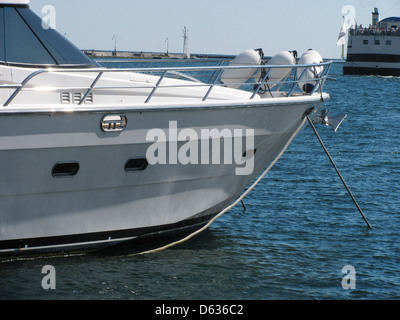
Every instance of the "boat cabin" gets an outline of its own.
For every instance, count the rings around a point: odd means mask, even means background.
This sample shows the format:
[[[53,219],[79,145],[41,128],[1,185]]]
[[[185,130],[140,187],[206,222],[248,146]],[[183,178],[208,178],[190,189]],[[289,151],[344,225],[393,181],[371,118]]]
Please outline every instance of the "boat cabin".
[[[388,17],[390,18],[386,18],[380,21],[380,29],[391,31],[399,30],[400,26],[400,17]]]

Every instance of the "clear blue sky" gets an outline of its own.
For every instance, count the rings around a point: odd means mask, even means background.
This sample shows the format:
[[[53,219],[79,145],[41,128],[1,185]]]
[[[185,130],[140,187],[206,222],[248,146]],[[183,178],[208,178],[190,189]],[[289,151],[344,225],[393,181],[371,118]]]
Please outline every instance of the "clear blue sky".
[[[324,58],[339,58],[341,50],[336,44],[341,25],[342,7],[350,4],[356,9],[356,23],[368,26],[371,22],[371,11],[377,6],[382,17],[400,16],[400,0],[227,0],[73,0],[31,0],[31,8],[43,18],[42,9],[44,5],[53,5],[56,10],[56,29],[74,43],[81,49],[97,49],[112,50],[114,46],[113,34],[117,39],[117,50],[165,52],[167,47],[166,38],[169,38],[169,52],[182,52],[183,44],[183,27],[186,26],[189,32],[189,52],[194,53],[227,54],[237,54],[249,48],[262,48],[267,57],[284,50],[297,50],[300,54],[310,48],[319,51]]]

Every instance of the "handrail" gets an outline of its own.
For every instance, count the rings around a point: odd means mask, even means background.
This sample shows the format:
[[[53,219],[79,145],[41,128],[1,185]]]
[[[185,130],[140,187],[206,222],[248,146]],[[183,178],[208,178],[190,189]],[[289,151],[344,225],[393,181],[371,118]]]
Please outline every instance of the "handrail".
[[[89,88],[83,96],[79,103],[77,104],[80,105],[86,100],[86,99],[89,94],[93,89],[96,84],[99,80],[103,73],[104,72],[99,72],[99,73],[95,79],[92,83]]]
[[[8,106],[20,92],[24,90],[30,81],[39,75],[46,73],[97,73],[90,86],[78,88],[86,91],[78,104],[82,104],[86,98],[93,90],[112,89],[123,89],[148,88],[152,89],[150,93],[143,103],[148,103],[155,93],[159,88],[176,87],[210,87],[201,101],[206,101],[215,86],[222,86],[226,87],[233,86],[252,86],[254,92],[249,99],[254,99],[263,85],[280,85],[279,88],[284,84],[291,85],[291,89],[287,93],[287,97],[291,96],[295,90],[298,83],[305,82],[316,82],[310,95],[314,94],[318,90],[322,95],[322,88],[327,78],[332,62],[324,62],[315,64],[277,65],[264,65],[230,66],[210,66],[188,67],[128,68],[100,68],[78,69],[41,69],[33,72],[26,77],[20,84],[0,85],[0,89],[4,88],[15,89],[3,106]],[[156,84],[143,85],[139,86],[118,87],[114,86],[100,87],[97,84],[103,75],[109,73],[121,73],[119,72],[154,73],[161,73]],[[213,77],[216,73],[217,75],[212,83],[196,82],[188,82],[184,84],[162,84],[162,81],[168,73],[174,74],[193,71],[213,71]],[[224,84],[219,80],[224,70],[247,69],[256,70],[265,69],[266,71],[262,79],[252,81],[254,82]],[[286,77],[280,81],[269,81],[268,76],[271,70],[276,68],[291,69]],[[322,72],[313,79],[302,79],[306,71],[310,68],[315,68],[322,67]],[[305,68],[299,78],[297,76],[297,71],[300,68]],[[57,87],[58,90],[66,90],[71,89],[71,87]]]

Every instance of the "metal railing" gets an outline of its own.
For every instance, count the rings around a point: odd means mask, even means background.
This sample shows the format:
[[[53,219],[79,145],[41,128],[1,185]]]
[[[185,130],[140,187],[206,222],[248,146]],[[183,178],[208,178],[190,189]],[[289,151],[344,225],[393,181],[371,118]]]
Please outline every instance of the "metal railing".
[[[15,89],[3,106],[9,106],[11,103],[21,91],[35,90],[35,88],[27,86],[32,80],[40,75],[60,73],[67,74],[77,73],[84,74],[94,74],[94,78],[89,86],[77,87],[54,87],[51,91],[58,90],[62,91],[69,90],[81,90],[85,92],[77,105],[83,104],[88,95],[94,91],[108,89],[125,89],[129,90],[138,89],[151,89],[150,93],[145,97],[144,103],[149,103],[152,98],[160,88],[195,87],[208,87],[201,101],[206,101],[215,87],[234,87],[241,86],[241,89],[253,92],[250,99],[254,99],[257,94],[268,90],[272,97],[272,92],[286,92],[285,97],[290,97],[297,91],[304,95],[312,95],[317,91],[322,94],[323,86],[328,76],[332,62],[321,63],[308,65],[281,65],[277,66],[269,65],[239,66],[211,66],[189,67],[145,68],[114,68],[76,69],[41,69],[31,73],[20,84],[10,85],[6,84],[0,85],[0,89]],[[124,86],[98,86],[99,81],[104,74],[111,73],[122,73],[137,73],[152,74],[159,77],[155,84]],[[253,78],[243,83],[243,82],[224,84],[221,80],[221,76],[225,70],[237,70],[239,69],[246,69],[259,70],[264,69],[262,76],[258,79]],[[268,77],[272,70],[277,68],[282,68],[290,70],[284,78],[278,81],[272,82]],[[167,77],[167,74],[177,76],[191,80],[181,84],[162,84],[163,80]],[[314,84],[312,90],[305,92],[298,88],[298,83],[310,83]],[[202,82],[198,80],[198,75],[204,75],[205,72],[211,73],[210,82]],[[313,79],[303,77],[309,69],[314,75]],[[316,73],[317,68],[323,69]],[[278,88],[271,91],[271,87]]]

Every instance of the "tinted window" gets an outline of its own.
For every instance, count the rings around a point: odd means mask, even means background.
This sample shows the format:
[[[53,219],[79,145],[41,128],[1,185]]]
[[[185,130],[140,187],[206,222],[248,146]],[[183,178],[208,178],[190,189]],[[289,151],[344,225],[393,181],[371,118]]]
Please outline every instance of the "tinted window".
[[[0,8],[0,61],[6,61],[5,57],[4,46],[4,32],[2,28],[3,25],[4,27],[4,12],[3,8]]]
[[[59,33],[53,29],[44,29],[42,26],[42,19],[39,17],[32,11],[28,8],[18,8],[17,10],[32,29],[36,36],[40,39],[43,44],[47,49],[58,64],[95,64],[85,55],[73,44],[64,36]]]
[[[15,8],[6,8],[3,9],[5,13],[5,57],[8,62],[28,63],[47,64],[55,64],[56,62],[51,56],[32,31],[22,20]]]
[[[91,67],[98,66],[86,56],[75,46],[63,36],[53,29],[44,29],[42,26],[42,19],[28,8],[0,7],[0,60],[9,63],[16,63],[42,65],[75,65]]]

